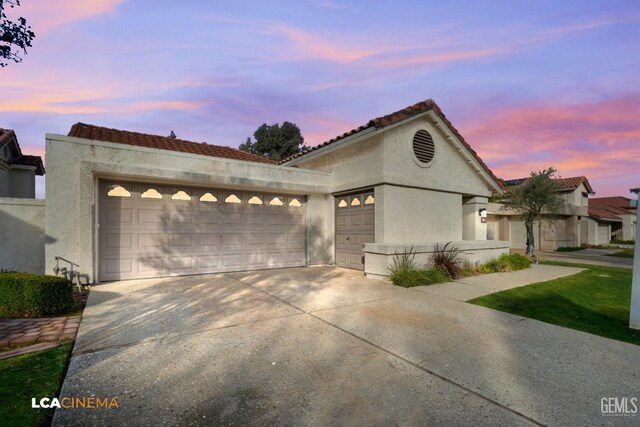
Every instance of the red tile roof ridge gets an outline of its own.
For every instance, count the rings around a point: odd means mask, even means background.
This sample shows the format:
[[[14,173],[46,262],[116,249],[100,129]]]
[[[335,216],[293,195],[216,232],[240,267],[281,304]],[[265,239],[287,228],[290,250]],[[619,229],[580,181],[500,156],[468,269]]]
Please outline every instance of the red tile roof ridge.
[[[68,136],[101,141],[173,151],[204,155],[212,157],[216,157],[270,164],[275,164],[275,161],[231,147],[206,143],[207,142],[197,142],[164,136],[104,127],[78,122],[71,127]]]

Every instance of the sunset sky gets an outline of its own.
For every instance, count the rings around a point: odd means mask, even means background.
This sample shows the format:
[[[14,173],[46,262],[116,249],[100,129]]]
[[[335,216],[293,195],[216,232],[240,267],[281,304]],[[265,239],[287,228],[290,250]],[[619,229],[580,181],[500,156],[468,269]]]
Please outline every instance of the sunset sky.
[[[22,6],[8,12],[10,17],[24,16],[37,36],[23,62],[0,69],[0,127],[14,129],[24,153],[44,155],[44,133],[66,134],[75,122],[164,135],[172,130],[183,139],[237,147],[262,123],[297,122],[308,145],[315,145],[380,116],[432,97],[459,131],[500,178],[526,177],[530,171],[555,166],[563,177],[586,175],[598,196],[629,195],[629,188],[640,186],[640,1],[407,1],[403,2],[273,1],[21,0]],[[38,197],[44,197],[44,180],[38,180]]]

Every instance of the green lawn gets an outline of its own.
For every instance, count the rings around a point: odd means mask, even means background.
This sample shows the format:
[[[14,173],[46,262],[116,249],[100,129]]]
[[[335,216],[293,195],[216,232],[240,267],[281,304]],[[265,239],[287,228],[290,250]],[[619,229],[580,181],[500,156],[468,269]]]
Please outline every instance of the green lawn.
[[[633,330],[628,327],[631,291],[632,269],[554,262],[545,262],[545,264],[581,267],[588,270],[571,276],[512,289],[474,299],[471,303],[565,327],[635,344],[640,346],[640,330]]]
[[[73,343],[67,343],[56,348],[0,361],[0,415],[0,424],[10,426],[49,426],[54,409],[31,409],[31,399],[47,397],[52,398],[58,395],[67,366]]]
[[[608,254],[608,256],[618,257],[625,258],[633,258],[634,256],[634,249],[632,248],[625,248],[620,250],[620,252],[617,252],[612,254]]]

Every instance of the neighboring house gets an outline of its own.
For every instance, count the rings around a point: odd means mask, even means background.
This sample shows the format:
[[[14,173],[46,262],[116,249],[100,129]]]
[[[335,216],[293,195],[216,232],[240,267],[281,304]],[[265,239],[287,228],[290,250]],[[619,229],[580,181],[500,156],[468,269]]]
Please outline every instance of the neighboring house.
[[[589,199],[589,216],[599,229],[609,228],[606,241],[592,243],[595,244],[604,244],[609,243],[609,240],[635,240],[637,223],[637,216],[636,212],[635,201],[625,197],[619,196],[613,197],[605,197]]]
[[[0,128],[0,197],[25,198],[35,198],[35,175],[43,176],[45,172],[41,156],[24,155],[22,153],[15,132],[12,130]]]
[[[66,136],[46,134],[47,175],[46,188],[47,272],[55,266],[54,255],[76,262],[92,281],[97,281],[328,264],[363,270],[368,276],[385,276],[395,253],[414,248],[422,262],[437,242],[454,241],[469,261],[484,261],[509,251],[508,242],[486,240],[487,228],[480,215],[492,193],[504,190],[501,183],[476,154],[431,99],[377,119],[277,164],[267,159],[231,148],[77,123]]]
[[[555,179],[561,189],[557,190],[565,203],[559,212],[552,221],[548,221],[543,217],[543,221],[535,221],[534,226],[534,236],[537,249],[546,250],[555,250],[560,247],[576,247],[588,241],[587,232],[588,228],[584,221],[588,217],[589,195],[595,194],[589,182],[585,176]],[[521,249],[526,249],[526,230],[524,220],[519,214],[511,210],[504,210],[501,203],[489,203],[488,208],[488,214],[487,239],[509,240],[512,248]],[[504,181],[507,188],[518,186],[525,182],[527,178],[516,179]]]
[[[45,205],[44,200],[35,200],[35,175],[44,175],[45,171],[41,157],[22,154],[15,132],[11,130],[0,128],[0,270],[17,270],[38,273],[44,273],[44,252],[45,238],[44,227]]]

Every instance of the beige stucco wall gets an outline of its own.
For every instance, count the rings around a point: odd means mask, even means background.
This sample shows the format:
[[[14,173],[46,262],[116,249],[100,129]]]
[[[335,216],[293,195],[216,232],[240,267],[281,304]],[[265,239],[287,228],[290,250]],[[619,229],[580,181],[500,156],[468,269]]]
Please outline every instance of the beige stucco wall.
[[[0,197],[15,198],[35,198],[35,167],[31,166],[15,165],[8,166],[10,165],[3,164],[0,168]]]
[[[448,242],[435,242],[428,244],[419,245],[395,244],[364,244],[365,264],[365,274],[369,277],[377,279],[385,279],[388,275],[389,268],[393,265],[396,254],[401,254],[404,252],[410,252],[414,253],[414,260],[417,266],[421,266],[428,265],[432,255],[436,248],[436,243],[441,249],[447,243],[461,251],[460,256],[461,260],[466,263],[477,264],[483,264],[504,254],[509,254],[510,243],[506,241],[454,241]]]
[[[371,132],[348,143],[340,141],[331,145],[331,150],[323,154],[312,153],[302,158],[293,160],[290,164],[309,169],[331,171],[331,191],[335,193],[357,188],[371,187],[383,184],[421,188],[438,191],[459,193],[469,196],[489,197],[495,189],[488,180],[488,176],[473,157],[449,130],[440,124],[441,120],[429,112],[410,121],[378,131]],[[434,160],[427,165],[418,161],[413,152],[413,137],[418,130],[426,130],[432,135],[435,149]]]
[[[376,188],[375,221],[375,242],[388,244],[401,243],[415,244],[441,241],[462,240],[462,196],[458,194],[389,185],[384,185]]]
[[[394,127],[384,133],[384,182],[401,185],[422,187],[430,189],[486,197],[490,197],[492,190],[491,185],[483,178],[474,160],[463,150],[459,152],[461,145],[444,129],[436,125],[430,114],[400,126]],[[430,133],[434,141],[435,153],[433,161],[427,165],[420,163],[415,157],[413,150],[413,137],[418,130],[425,130]]]
[[[313,153],[293,162],[298,167],[331,172],[331,193],[337,193],[359,189],[374,188],[376,201],[375,212],[375,242],[380,243],[422,243],[451,240],[486,240],[486,224],[482,224],[477,210],[485,207],[492,190],[485,171],[480,170],[477,162],[449,130],[436,124],[440,119],[427,114],[410,121],[378,131],[372,131],[366,136],[340,146],[341,142],[331,146],[331,150],[321,155]],[[426,130],[433,136],[435,150],[434,160],[425,166],[415,158],[412,145],[414,135],[419,130]]]
[[[309,236],[309,241],[323,248],[331,245],[331,250],[322,249],[309,251],[309,264],[323,264],[333,260],[325,255],[333,252],[332,246],[333,224],[327,213],[332,209],[332,199],[313,196],[329,193],[329,174],[325,172],[224,159],[87,140],[58,135],[46,134],[46,157],[49,165],[46,183],[46,229],[51,239],[46,246],[46,268],[49,272],[53,267],[53,256],[61,256],[80,265],[79,269],[93,281],[97,279],[96,200],[97,179],[103,178],[136,180],[217,188],[246,189],[308,195],[313,213],[310,219],[314,225],[311,230],[325,230],[321,233]]]
[[[9,197],[9,174],[8,165],[7,165],[0,161],[0,197]]]
[[[35,167],[29,166],[13,165],[10,174],[10,184],[9,197],[24,198],[35,198]]]
[[[45,200],[40,200],[20,198],[0,198],[0,269],[29,272],[41,274],[45,273],[45,256],[44,252],[45,244]]]
[[[324,171],[330,172],[330,191],[334,193],[354,189],[372,187],[378,185],[384,181],[383,169],[384,159],[383,143],[384,139],[382,134],[376,134],[352,144],[326,154],[298,163],[300,168]]]
[[[622,240],[635,240],[635,230],[636,214],[630,214],[628,215],[621,215],[622,221]]]

